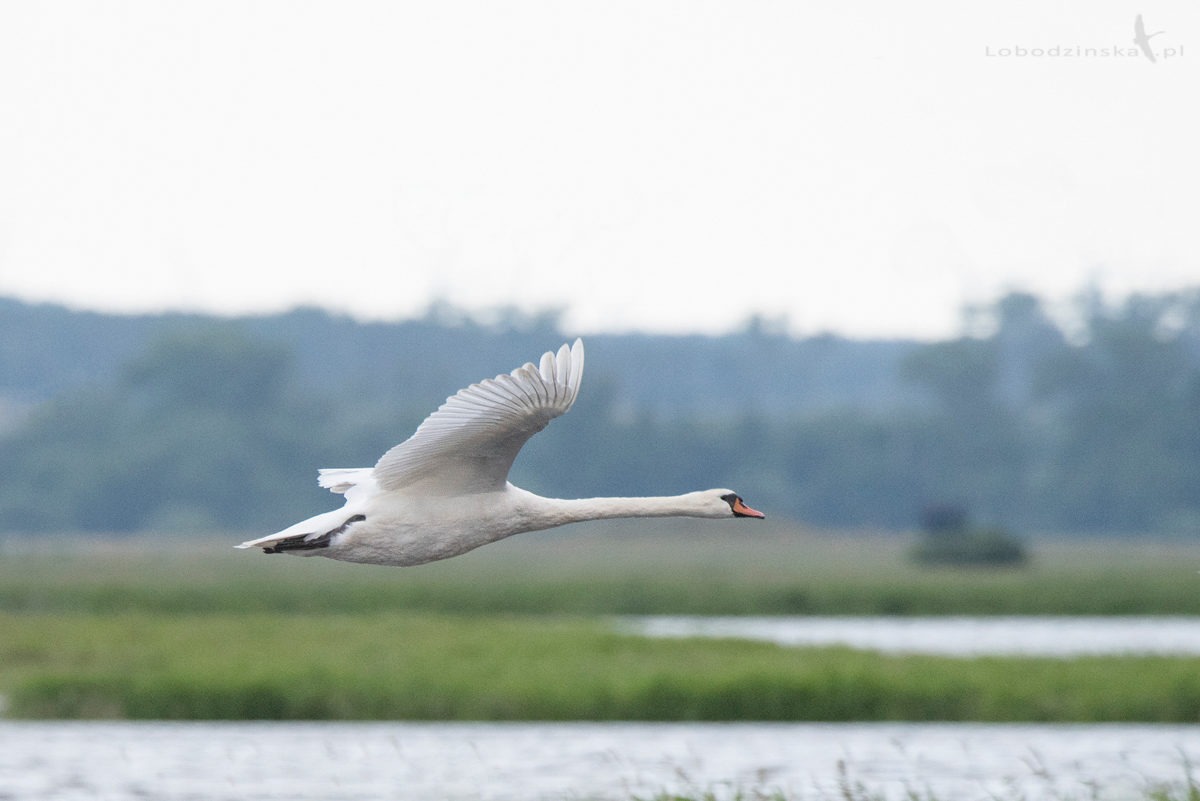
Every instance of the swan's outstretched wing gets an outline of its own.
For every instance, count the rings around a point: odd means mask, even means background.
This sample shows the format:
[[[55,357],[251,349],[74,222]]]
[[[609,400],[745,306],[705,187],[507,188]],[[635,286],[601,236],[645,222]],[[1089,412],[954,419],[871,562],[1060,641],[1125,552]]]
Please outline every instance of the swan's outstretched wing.
[[[577,339],[571,348],[564,344],[558,351],[544,354],[538,367],[528,363],[508,374],[474,384],[453,396],[423,422],[409,439],[386,452],[374,467],[374,477],[381,490],[411,492],[439,496],[485,492],[501,489],[516,455],[529,438],[572,407],[580,387],[584,358],[583,343]]]

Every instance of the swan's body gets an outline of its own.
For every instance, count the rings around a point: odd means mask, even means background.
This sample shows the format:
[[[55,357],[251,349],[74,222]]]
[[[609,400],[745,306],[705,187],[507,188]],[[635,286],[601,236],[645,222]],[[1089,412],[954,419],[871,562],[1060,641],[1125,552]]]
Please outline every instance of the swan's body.
[[[520,532],[545,529],[580,521],[624,517],[763,518],[730,490],[716,489],[669,497],[564,499],[544,498],[507,483],[508,470],[524,442],[573,405],[581,383],[584,354],[581,340],[573,345],[544,355],[538,367],[530,364],[459,391],[423,422],[412,437],[388,451],[374,467],[320,470],[319,485],[346,496],[344,507],[309,518],[275,534],[240,544],[239,548],[262,547],[265,552],[319,555],[346,561],[407,566],[448,558]]]

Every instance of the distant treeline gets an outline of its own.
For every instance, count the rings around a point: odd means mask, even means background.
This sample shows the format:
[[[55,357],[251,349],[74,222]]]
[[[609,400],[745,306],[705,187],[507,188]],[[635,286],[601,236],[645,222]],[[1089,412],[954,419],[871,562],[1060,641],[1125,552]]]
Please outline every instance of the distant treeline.
[[[1096,292],[1081,293],[1068,323],[1051,318],[1037,297],[1015,292],[974,313],[965,336],[944,342],[858,341],[831,336],[794,339],[757,319],[727,337],[588,336],[588,368],[577,408],[530,442],[514,469],[514,482],[553,495],[660,494],[714,486],[736,487],[758,509],[824,526],[910,529],[930,505],[958,504],[979,521],[1019,532],[1193,533],[1200,529],[1200,289],[1104,303]],[[410,432],[444,397],[471,382],[511,368],[570,338],[555,313],[528,316],[507,309],[480,321],[439,305],[418,321],[367,324],[308,308],[274,316],[232,319],[192,315],[112,316],[0,301],[0,531],[199,529],[273,530],[338,502],[315,486],[315,468],[367,465]]]

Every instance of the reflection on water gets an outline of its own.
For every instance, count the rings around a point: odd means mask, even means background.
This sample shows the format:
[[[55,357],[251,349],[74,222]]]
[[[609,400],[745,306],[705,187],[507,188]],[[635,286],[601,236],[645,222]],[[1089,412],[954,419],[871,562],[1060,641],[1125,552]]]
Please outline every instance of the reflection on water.
[[[0,797],[9,801],[64,801],[68,799],[252,801],[282,800],[357,801],[538,801],[645,797],[666,789],[678,792],[713,790],[719,798],[736,790],[780,790],[797,799],[841,799],[838,763],[844,763],[851,782],[859,782],[871,794],[898,799],[931,793],[943,799],[1119,798],[1142,794],[1156,782],[1183,782],[1185,760],[1200,764],[1200,728],[1176,726],[1092,726],[933,724],[638,724],[152,723],[0,722]]]
[[[864,649],[896,653],[908,652],[960,656],[1018,654],[1066,657],[1088,654],[1129,654],[1200,655],[1200,617],[877,617],[718,617],[654,616],[618,619],[620,629],[656,637],[720,637],[762,640],[793,646],[844,645]]]

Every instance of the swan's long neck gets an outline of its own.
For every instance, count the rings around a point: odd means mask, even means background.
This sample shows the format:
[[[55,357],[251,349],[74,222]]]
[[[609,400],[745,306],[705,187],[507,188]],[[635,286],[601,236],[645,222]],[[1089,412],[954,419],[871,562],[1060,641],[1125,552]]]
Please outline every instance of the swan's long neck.
[[[622,518],[677,517],[711,517],[712,513],[699,502],[698,492],[675,496],[639,497],[608,497],[577,499],[538,498],[539,513],[545,516],[544,525],[548,527],[592,520]]]

